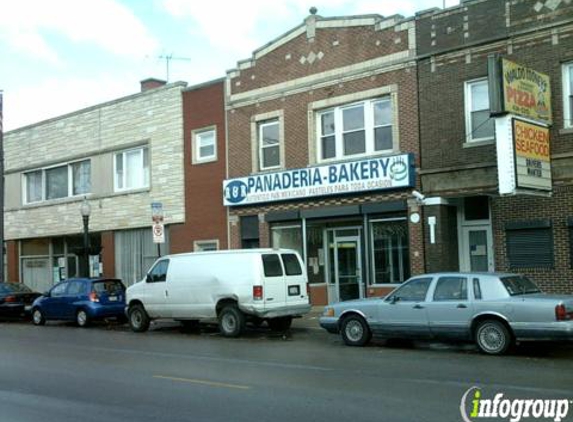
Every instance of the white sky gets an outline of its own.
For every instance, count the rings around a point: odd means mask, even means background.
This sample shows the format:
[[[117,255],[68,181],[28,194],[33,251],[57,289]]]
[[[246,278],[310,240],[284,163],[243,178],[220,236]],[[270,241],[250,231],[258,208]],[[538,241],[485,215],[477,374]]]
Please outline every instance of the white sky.
[[[0,90],[4,90],[4,131],[10,130],[106,101],[139,92],[139,81],[151,77],[166,79],[166,60],[159,57],[171,55],[169,81],[183,80],[192,85],[225,76],[227,70],[235,68],[238,61],[250,58],[253,51],[302,23],[313,5],[323,17],[363,14],[412,16],[415,12],[434,7],[457,5],[457,0],[205,0],[0,0]]]

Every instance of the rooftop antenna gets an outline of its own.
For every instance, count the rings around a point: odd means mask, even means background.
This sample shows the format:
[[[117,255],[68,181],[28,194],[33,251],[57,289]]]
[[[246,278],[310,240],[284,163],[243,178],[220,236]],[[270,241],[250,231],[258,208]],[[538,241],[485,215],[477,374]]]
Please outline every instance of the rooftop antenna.
[[[172,60],[187,61],[191,61],[191,58],[187,57],[180,57],[174,56],[172,52],[171,54],[166,54],[158,56],[159,59],[165,59],[166,65],[166,81],[169,82],[169,78],[170,70],[169,72],[170,66],[170,61]]]

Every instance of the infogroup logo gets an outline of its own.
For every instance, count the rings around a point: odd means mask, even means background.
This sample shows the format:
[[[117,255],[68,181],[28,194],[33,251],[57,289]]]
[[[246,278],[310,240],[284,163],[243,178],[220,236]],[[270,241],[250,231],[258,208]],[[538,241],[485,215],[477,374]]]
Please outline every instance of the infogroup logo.
[[[507,419],[511,422],[519,422],[523,419],[530,420],[537,419],[559,422],[566,418],[573,401],[568,399],[512,399],[504,398],[504,393],[498,393],[492,398],[484,398],[479,387],[475,386],[470,388],[463,394],[460,405],[460,411],[462,418],[465,422],[474,422],[481,419],[490,419],[494,418],[503,419]]]

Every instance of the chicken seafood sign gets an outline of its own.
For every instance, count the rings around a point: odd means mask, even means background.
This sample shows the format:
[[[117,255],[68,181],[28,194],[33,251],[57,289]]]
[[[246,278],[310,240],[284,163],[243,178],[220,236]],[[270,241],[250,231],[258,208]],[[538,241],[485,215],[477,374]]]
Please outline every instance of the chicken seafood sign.
[[[360,192],[412,187],[415,182],[414,162],[412,153],[385,157],[380,157],[356,161],[261,174],[241,178],[229,179],[223,182],[224,206],[234,206],[268,202],[283,201],[301,198],[336,195]]]

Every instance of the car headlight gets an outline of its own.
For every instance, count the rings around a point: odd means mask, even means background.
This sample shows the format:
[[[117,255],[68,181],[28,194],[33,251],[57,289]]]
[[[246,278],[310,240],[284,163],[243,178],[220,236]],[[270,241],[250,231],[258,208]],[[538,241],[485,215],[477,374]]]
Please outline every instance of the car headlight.
[[[323,316],[328,317],[334,317],[334,309],[330,307],[327,307],[324,309]]]

